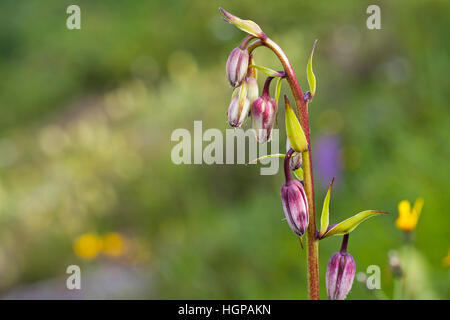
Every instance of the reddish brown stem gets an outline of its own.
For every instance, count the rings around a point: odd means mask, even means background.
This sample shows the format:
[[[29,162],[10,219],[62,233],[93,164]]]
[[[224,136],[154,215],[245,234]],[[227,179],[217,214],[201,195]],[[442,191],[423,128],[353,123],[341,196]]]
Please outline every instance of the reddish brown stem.
[[[308,279],[308,295],[310,300],[317,300],[320,298],[319,293],[319,276],[318,253],[318,240],[316,236],[315,205],[314,198],[314,192],[313,173],[311,155],[311,147],[310,149],[302,153],[304,177],[305,192],[307,196],[309,211],[309,225],[307,231],[307,257]],[[265,46],[272,50],[277,56],[282,64],[295,101],[297,112],[309,146],[311,146],[310,140],[310,132],[307,105],[302,91],[294,71],[285,53],[275,42],[268,38],[262,40],[258,40],[249,45],[248,49],[250,53],[256,48],[260,46]]]

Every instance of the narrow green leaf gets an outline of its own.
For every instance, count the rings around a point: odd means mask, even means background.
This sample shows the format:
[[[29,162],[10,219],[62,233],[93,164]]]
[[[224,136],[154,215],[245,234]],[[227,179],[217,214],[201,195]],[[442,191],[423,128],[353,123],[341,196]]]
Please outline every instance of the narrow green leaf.
[[[328,191],[324,200],[322,212],[321,217],[321,223],[320,236],[324,235],[326,233],[329,223],[329,211],[330,195],[334,180],[334,178],[333,178],[328,189]]]
[[[308,144],[305,135],[297,117],[294,111],[291,106],[289,100],[285,94],[285,104],[286,132],[291,146],[294,151],[299,152],[303,152],[308,150]]]
[[[332,227],[327,230],[325,234],[321,237],[322,239],[328,237],[336,235],[341,235],[349,233],[355,229],[360,223],[369,218],[376,215],[383,214],[387,214],[387,212],[383,212],[374,210],[367,210],[359,213],[352,217],[347,219]]]
[[[272,154],[270,155],[266,155],[253,160],[248,163],[250,164],[254,164],[264,159],[277,157],[278,158],[285,158],[285,154]]]
[[[255,64],[251,65],[247,68],[256,68],[263,72],[267,75],[271,77],[283,77],[284,75],[284,73],[271,69],[270,68],[258,65],[253,65]]]
[[[317,40],[315,40],[307,65],[307,78],[309,85],[311,96],[312,97],[314,97],[316,89],[316,78],[313,71],[312,64],[312,60],[316,44],[317,44]]]
[[[281,83],[282,79],[280,76],[277,80],[276,88],[275,93],[275,99],[277,106],[278,104],[279,98],[281,91]]]

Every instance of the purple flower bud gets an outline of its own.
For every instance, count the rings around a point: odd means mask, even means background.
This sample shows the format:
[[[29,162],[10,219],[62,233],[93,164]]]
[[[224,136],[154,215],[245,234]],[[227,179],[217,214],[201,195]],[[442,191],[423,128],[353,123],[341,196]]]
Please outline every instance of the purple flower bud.
[[[236,87],[240,85],[244,79],[247,73],[248,64],[249,60],[249,54],[247,50],[239,47],[233,49],[229,56],[227,61],[226,68],[227,76],[231,86]]]
[[[246,97],[242,99],[240,99],[240,94],[236,94],[232,99],[228,110],[228,118],[229,124],[233,127],[240,127],[246,119],[249,113],[250,109],[250,102],[248,98]]]
[[[294,179],[291,179],[281,186],[281,195],[284,212],[289,225],[293,232],[299,236],[303,235],[308,226],[309,221],[307,200],[303,186],[299,181]]]
[[[276,115],[277,107],[276,101],[268,95],[263,94],[262,96],[258,98],[253,102],[251,111],[253,128],[255,132],[257,140],[260,144],[271,140],[271,134],[274,124]]]
[[[356,268],[355,260],[350,254],[346,253],[337,252],[333,254],[329,261],[326,274],[326,285],[328,297],[331,300],[344,300],[349,292],[352,286],[355,274]]]

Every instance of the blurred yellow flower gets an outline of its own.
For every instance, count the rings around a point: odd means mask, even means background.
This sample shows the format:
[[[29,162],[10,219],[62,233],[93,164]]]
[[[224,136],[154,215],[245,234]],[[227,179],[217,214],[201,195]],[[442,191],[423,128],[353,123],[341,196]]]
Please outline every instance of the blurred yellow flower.
[[[448,254],[443,260],[443,265],[446,267],[450,267],[450,251],[449,249]]]
[[[401,201],[398,206],[399,215],[396,221],[396,227],[404,231],[410,232],[415,229],[424,203],[424,199],[420,197],[416,199],[416,200],[412,209],[411,210],[411,205],[409,201],[405,200]]]
[[[74,250],[75,254],[81,258],[90,260],[96,257],[100,252],[102,248],[103,244],[102,238],[92,233],[85,233],[76,239],[74,246]]]
[[[114,232],[110,232],[112,233],[107,233],[103,238],[103,253],[108,256],[115,257],[117,257],[123,254],[125,250],[125,240],[123,236],[118,233]]]

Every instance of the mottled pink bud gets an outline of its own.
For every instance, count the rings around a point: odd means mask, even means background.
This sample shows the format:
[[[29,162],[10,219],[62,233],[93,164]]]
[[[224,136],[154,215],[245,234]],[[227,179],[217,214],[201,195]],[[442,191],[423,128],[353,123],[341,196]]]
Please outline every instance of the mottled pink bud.
[[[356,265],[354,259],[350,254],[338,252],[333,254],[329,261],[326,274],[326,285],[328,297],[331,300],[344,300],[352,287],[356,269]]]
[[[228,58],[226,65],[226,69],[228,80],[232,87],[236,87],[240,85],[244,79],[247,73],[248,64],[249,60],[249,54],[247,50],[238,47],[233,49]]]
[[[229,124],[233,127],[240,127],[246,119],[249,113],[250,109],[250,102],[248,98],[246,97],[243,99],[239,99],[239,94],[237,94],[232,98],[228,111],[228,118]]]
[[[277,105],[275,100],[267,95],[263,94],[262,96],[258,98],[253,102],[251,111],[252,119],[252,125],[255,132],[257,140],[260,144],[271,140],[271,133],[274,125],[277,109]]]
[[[303,186],[298,180],[292,179],[282,185],[281,191],[281,195],[284,212],[288,223],[293,232],[299,236],[303,235],[308,226],[309,221],[307,200]]]

